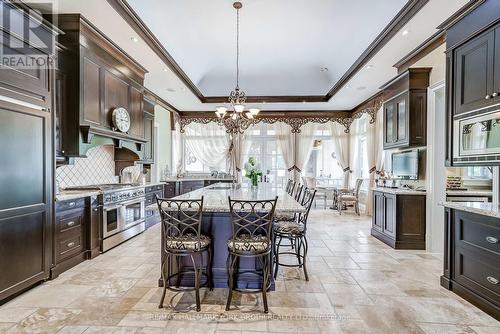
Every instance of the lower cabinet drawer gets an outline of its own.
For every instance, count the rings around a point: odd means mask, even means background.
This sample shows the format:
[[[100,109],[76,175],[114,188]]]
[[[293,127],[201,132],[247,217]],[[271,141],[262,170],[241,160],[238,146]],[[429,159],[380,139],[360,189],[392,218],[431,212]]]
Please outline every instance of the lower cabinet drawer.
[[[61,260],[65,259],[81,252],[83,245],[82,235],[79,235],[66,239],[58,241],[58,249],[57,253],[58,255],[58,259]]]
[[[453,273],[453,279],[457,282],[481,295],[486,298],[491,300],[495,304],[500,305],[500,256],[490,252],[481,250],[473,251],[456,246],[454,255],[455,259],[454,263],[455,267]]]
[[[63,233],[72,230],[81,230],[83,225],[83,221],[85,213],[83,209],[77,209],[73,210],[59,214],[56,219],[57,227],[59,233]]]
[[[481,249],[484,249],[495,253],[500,257],[500,228],[492,222],[492,220],[487,217],[477,215],[466,212],[458,212],[455,213],[455,242],[458,247]]]

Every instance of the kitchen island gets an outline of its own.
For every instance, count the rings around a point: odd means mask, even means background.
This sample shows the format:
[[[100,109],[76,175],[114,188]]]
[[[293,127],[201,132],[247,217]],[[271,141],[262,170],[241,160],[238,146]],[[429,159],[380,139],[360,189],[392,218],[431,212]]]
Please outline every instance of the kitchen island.
[[[284,189],[275,188],[268,184],[263,183],[255,190],[245,186],[221,183],[218,183],[175,197],[175,199],[186,200],[191,200],[204,198],[202,220],[202,233],[210,237],[212,241],[213,260],[212,269],[212,276],[214,288],[223,288],[227,287],[227,279],[226,262],[228,254],[227,246],[227,242],[232,236],[228,197],[232,199],[245,200],[271,200],[278,196],[278,200],[276,206],[275,215],[280,215],[297,212],[305,212],[304,207],[297,202],[294,198],[286,193]],[[260,288],[262,280],[254,275],[240,275],[236,281],[237,288]],[[241,269],[248,269],[255,268],[258,262],[256,259],[242,258],[240,264]],[[194,286],[194,281],[193,276],[185,276],[182,281],[182,286]],[[274,290],[274,281],[271,276],[271,290]],[[175,263],[167,263],[171,268],[174,269]],[[161,249],[164,250],[164,239],[162,235],[162,242]],[[184,265],[188,266],[189,262],[186,258]],[[158,284],[163,285],[161,278]]]

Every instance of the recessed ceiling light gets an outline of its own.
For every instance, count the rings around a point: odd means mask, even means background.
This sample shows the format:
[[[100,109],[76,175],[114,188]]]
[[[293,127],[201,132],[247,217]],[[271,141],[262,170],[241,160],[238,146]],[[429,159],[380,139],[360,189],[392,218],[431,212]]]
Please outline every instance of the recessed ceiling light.
[[[304,104],[306,104],[306,101],[304,100],[301,102]]]
[[[163,68],[163,71],[166,72],[169,70],[167,68]]]
[[[132,40],[135,44],[136,43],[140,40],[136,37],[135,36],[131,37],[131,42]]]
[[[360,86],[360,87],[355,88],[360,91],[363,90],[364,90],[368,87],[364,86]]]
[[[350,85],[346,85],[345,88],[348,89],[350,88]]]
[[[166,90],[170,92],[175,92],[175,89],[171,88],[167,88]]]
[[[330,70],[326,67],[320,67],[320,71],[323,72],[327,72]]]
[[[368,65],[367,64],[366,69],[372,69],[373,67],[373,65]]]
[[[186,91],[187,90],[186,87],[181,87],[181,91]]]
[[[409,34],[409,31],[408,30],[404,30],[402,33],[402,36],[405,36]]]

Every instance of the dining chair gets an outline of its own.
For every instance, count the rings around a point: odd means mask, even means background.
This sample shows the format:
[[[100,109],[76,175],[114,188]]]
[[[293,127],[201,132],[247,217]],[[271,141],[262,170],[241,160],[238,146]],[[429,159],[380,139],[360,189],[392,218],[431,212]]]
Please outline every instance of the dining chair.
[[[350,204],[354,204],[355,210],[359,217],[360,213],[359,206],[359,194],[361,186],[363,182],[363,179],[357,179],[353,190],[346,192],[342,192],[338,195],[337,200],[337,208],[340,215],[342,214],[342,210],[344,206],[345,205]]]
[[[318,190],[316,179],[313,177],[307,177],[303,176],[303,181],[307,188],[317,190],[316,195],[315,201],[319,199],[322,199],[324,204],[324,209],[328,208],[327,207],[327,192],[322,190]],[[316,209],[316,202],[314,202],[314,206]]]
[[[285,191],[289,194],[291,195],[293,193],[295,185],[294,181],[291,179],[290,178],[287,182],[286,189]]]
[[[164,243],[162,249],[163,255],[161,263],[161,272],[163,283],[163,290],[159,305],[162,309],[167,289],[177,292],[195,291],[196,303],[196,309],[198,313],[201,309],[199,289],[200,291],[201,279],[202,274],[206,276],[206,284],[211,290],[213,289],[211,272],[212,268],[212,261],[211,240],[208,236],[201,234],[201,220],[203,208],[203,197],[198,200],[177,200],[160,198],[156,198],[161,218],[162,236]],[[189,273],[194,274],[195,287],[180,287],[182,277]],[[189,257],[193,266],[192,269],[183,269],[182,258]],[[208,254],[207,264],[203,271],[203,254]],[[171,273],[172,269],[171,260],[175,260],[177,273]],[[172,286],[171,281],[175,278],[175,286]]]
[[[229,196],[229,204],[232,234],[230,239],[227,241],[228,251],[227,266],[229,291],[226,306],[226,311],[229,311],[232,299],[233,291],[237,291],[241,293],[254,293],[258,292],[262,293],[264,308],[264,312],[268,313],[267,291],[269,290],[271,284],[270,275],[271,266],[272,234],[272,223],[278,197],[277,196],[272,200],[247,201],[245,200],[232,200]],[[253,274],[262,277],[262,285],[260,289],[256,289],[240,288],[235,285],[234,277],[242,274]],[[240,258],[250,258],[258,260],[259,268],[241,271],[238,266]]]
[[[274,278],[276,279],[278,274],[279,266],[303,268],[305,278],[307,282],[309,279],[306,266],[306,261],[308,249],[308,244],[306,236],[306,230],[309,213],[315,198],[316,190],[312,189],[305,189],[301,204],[307,211],[298,214],[296,221],[276,221],[273,225],[273,238],[274,256],[273,260],[274,270]],[[292,255],[297,257],[297,264],[284,263],[280,262],[280,255]],[[290,247],[291,251],[280,251],[281,247]],[[283,239],[290,240],[290,244],[282,244]]]

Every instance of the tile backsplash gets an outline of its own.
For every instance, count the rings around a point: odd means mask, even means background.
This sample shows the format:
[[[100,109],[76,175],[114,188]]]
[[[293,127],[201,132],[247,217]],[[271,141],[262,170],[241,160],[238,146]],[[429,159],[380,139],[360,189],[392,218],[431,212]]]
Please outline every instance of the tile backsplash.
[[[60,187],[63,188],[74,186],[93,185],[98,184],[115,183],[119,182],[119,178],[115,174],[114,147],[111,145],[101,145],[88,150],[87,154],[87,158],[76,158],[73,165],[62,166],[56,169],[56,179]],[[127,167],[133,174],[139,174],[141,167],[139,166]]]

